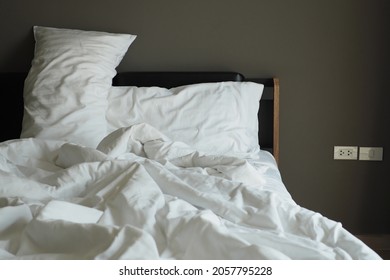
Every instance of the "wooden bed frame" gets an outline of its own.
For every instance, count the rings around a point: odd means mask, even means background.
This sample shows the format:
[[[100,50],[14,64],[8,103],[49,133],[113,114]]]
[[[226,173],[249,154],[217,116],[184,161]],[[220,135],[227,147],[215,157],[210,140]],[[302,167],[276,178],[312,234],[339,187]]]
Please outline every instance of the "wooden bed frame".
[[[260,102],[259,121],[259,142],[262,149],[270,151],[278,163],[279,157],[279,80],[276,78],[245,78],[242,74],[234,72],[123,72],[118,74],[113,80],[113,86],[158,86],[168,88],[189,84],[208,82],[233,81],[251,81],[264,84],[264,90],[262,98]],[[23,91],[24,83],[27,73],[0,73],[0,80],[2,97],[2,101],[0,107],[0,142],[19,138],[22,126],[23,110]]]

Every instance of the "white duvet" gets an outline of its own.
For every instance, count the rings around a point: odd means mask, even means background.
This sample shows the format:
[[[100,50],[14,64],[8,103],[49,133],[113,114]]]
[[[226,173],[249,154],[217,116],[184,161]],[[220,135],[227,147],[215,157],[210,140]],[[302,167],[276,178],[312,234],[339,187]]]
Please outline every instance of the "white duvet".
[[[261,152],[251,159],[245,159],[201,154],[183,143],[173,142],[151,126],[144,124],[139,124],[131,127],[119,129],[108,136],[94,149],[63,142],[29,138],[0,143],[0,258],[5,259],[380,259],[378,255],[347,231],[340,224],[296,204],[284,187],[272,156],[266,152]]]

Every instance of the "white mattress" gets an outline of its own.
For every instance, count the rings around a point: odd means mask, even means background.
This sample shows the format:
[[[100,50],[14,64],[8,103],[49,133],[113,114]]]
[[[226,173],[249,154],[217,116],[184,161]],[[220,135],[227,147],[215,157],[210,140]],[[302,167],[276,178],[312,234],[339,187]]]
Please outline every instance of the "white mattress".
[[[12,140],[0,144],[0,259],[380,259],[376,253],[343,228],[341,224],[296,204],[291,197],[283,183],[272,155],[262,150],[248,159],[202,154],[182,143],[170,141],[157,130],[145,123],[117,130],[101,142],[97,149],[88,148],[64,142],[39,139]]]

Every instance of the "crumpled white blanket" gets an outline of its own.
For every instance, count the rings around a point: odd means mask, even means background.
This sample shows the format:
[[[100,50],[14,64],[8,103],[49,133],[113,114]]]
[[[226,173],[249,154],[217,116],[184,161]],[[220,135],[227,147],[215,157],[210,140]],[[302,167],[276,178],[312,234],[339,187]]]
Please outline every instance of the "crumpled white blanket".
[[[260,153],[258,159],[247,159],[201,154],[183,143],[173,142],[148,124],[140,124],[117,130],[102,140],[96,150],[68,143],[38,139],[11,140],[0,144],[0,259],[381,259],[376,253],[347,231],[338,223],[296,204],[285,188],[272,157],[266,152]]]

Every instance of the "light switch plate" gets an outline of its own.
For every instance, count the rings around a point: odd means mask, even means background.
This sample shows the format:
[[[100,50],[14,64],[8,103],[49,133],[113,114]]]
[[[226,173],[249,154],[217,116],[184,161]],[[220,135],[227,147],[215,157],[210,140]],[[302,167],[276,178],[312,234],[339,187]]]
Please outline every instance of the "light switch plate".
[[[383,159],[383,148],[381,147],[360,147],[359,152],[359,160],[378,161],[382,161]]]

